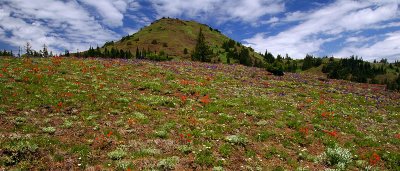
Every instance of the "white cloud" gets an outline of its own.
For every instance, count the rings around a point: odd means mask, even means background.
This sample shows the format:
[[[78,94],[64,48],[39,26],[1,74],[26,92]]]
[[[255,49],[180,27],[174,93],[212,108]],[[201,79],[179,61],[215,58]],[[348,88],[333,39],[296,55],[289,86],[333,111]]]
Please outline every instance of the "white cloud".
[[[137,2],[136,2],[132,0],[78,0],[81,2],[96,9],[97,13],[101,15],[103,19],[103,24],[107,25],[108,26],[115,27],[122,26],[123,22],[124,14],[128,8],[129,7],[133,8],[137,7]]]
[[[273,0],[238,0],[234,1],[222,0],[194,0],[190,1],[184,0],[177,0],[173,1],[169,0],[150,0],[152,3],[159,17],[163,16],[176,17],[184,16],[196,19],[205,20],[210,19],[214,19],[220,23],[235,20],[249,23],[253,23],[258,21],[262,17],[269,14],[276,14],[284,11],[285,7],[283,2],[280,0],[277,1]]]
[[[123,31],[127,34],[131,35],[139,31],[137,30],[139,29],[129,28],[123,28]]]
[[[248,43],[246,45],[251,46],[260,52],[264,52],[266,48],[275,55],[288,53],[291,56],[295,58],[302,58],[307,54],[316,54],[320,53],[322,44],[338,39],[343,36],[344,33],[352,32],[370,28],[382,22],[392,20],[397,17],[398,3],[400,2],[381,2],[383,3],[364,1],[356,1],[340,0],[333,3],[315,10],[304,12],[294,12],[287,15],[283,20],[287,22],[296,21],[300,21],[300,23],[275,35],[257,34],[250,38],[243,40]]]
[[[132,15],[134,14],[127,14],[126,17],[130,19],[136,23],[137,23],[138,26],[146,26],[150,24],[153,20],[147,16],[143,14],[137,13],[136,14]]]
[[[119,25],[122,20],[119,15],[109,14],[112,12],[122,13],[130,7],[128,1],[110,1],[114,10],[107,11],[107,8],[98,8],[99,13],[104,13],[103,17],[103,21],[99,21],[92,12],[75,1],[42,0],[38,1],[10,0],[4,0],[0,5],[0,36],[0,40],[13,46],[23,46],[26,42],[30,42],[34,49],[41,49],[43,44],[47,44],[51,50],[59,52],[69,48],[70,51],[85,50],[92,46],[100,45],[106,41],[117,39],[121,36],[104,26],[106,25]],[[115,22],[107,21],[115,19]]]
[[[360,35],[362,36],[353,36],[347,37],[345,41],[343,42],[347,44],[345,45],[363,45],[367,44],[367,43],[372,41],[372,42],[376,41],[379,37],[380,36],[364,36]]]
[[[275,24],[279,21],[281,20],[277,17],[273,17],[268,20],[266,21],[262,21],[259,23],[264,24]]]
[[[335,54],[335,56],[342,57],[347,57],[351,55],[356,54],[363,57],[364,59],[369,60],[377,59],[382,57],[386,58],[390,61],[400,60],[400,31],[395,32],[386,34],[384,39],[376,42],[371,45],[365,45],[361,46],[353,45],[349,47],[344,48]],[[368,39],[373,39],[371,38],[365,38]]]

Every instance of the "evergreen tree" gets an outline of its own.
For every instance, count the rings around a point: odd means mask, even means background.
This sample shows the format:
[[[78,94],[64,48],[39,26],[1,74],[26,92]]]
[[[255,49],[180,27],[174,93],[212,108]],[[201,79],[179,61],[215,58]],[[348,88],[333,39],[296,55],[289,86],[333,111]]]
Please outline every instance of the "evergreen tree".
[[[68,57],[70,56],[69,50],[65,50],[65,56]]]
[[[308,69],[312,67],[313,66],[312,62],[313,64],[313,57],[307,54],[303,61],[302,69],[303,71]]]
[[[278,62],[282,62],[283,59],[281,55],[279,53],[277,56],[277,60]]]
[[[264,59],[267,63],[271,64],[274,63],[275,59],[273,55],[269,52],[268,53],[267,49],[264,55]]]
[[[197,43],[194,50],[192,54],[192,60],[204,62],[211,62],[212,55],[212,51],[206,43],[205,40],[205,38],[202,32],[202,31],[201,27],[198,35],[197,42]]]
[[[139,49],[138,48],[137,46],[136,51],[135,57],[138,59],[140,59],[141,58]]]
[[[106,58],[109,58],[109,54],[110,55],[108,50],[105,46],[104,50],[104,54],[102,55]]]
[[[32,55],[32,48],[31,50],[32,47],[29,42],[26,42],[25,49],[26,50],[26,54],[28,57]]]
[[[239,59],[239,63],[244,65],[247,66],[251,66],[252,64],[250,58],[249,50],[246,48],[242,48],[240,52]]]
[[[42,55],[44,57],[48,57],[49,55],[49,54],[46,44],[43,44],[43,48]]]
[[[123,58],[126,59],[127,57],[125,52],[121,49],[120,48],[119,54],[119,58]]]
[[[101,57],[102,55],[102,54],[100,50],[99,46],[96,47],[95,56],[97,57]]]
[[[292,60],[291,56],[290,58],[289,56],[286,52],[285,59],[289,61],[290,60]]]

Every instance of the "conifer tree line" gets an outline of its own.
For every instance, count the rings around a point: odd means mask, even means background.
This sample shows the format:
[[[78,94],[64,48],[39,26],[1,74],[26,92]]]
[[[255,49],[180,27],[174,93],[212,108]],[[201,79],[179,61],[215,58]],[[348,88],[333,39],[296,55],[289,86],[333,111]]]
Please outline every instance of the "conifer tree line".
[[[116,58],[131,59],[135,58],[138,59],[147,59],[151,60],[160,61],[170,60],[173,59],[167,55],[164,51],[157,52],[155,51],[153,52],[149,49],[144,49],[144,47],[141,51],[137,46],[136,51],[134,55],[130,50],[125,51],[121,49],[117,49],[113,47],[110,48],[110,49],[104,46],[104,50],[102,50],[97,46],[96,48],[90,47],[89,50],[82,52],[78,52],[75,56],[82,57],[90,57],[111,58]],[[65,52],[65,56],[70,56],[70,52],[66,50]]]
[[[122,50],[123,49],[119,50],[113,47],[109,50],[110,49],[104,48],[103,52],[98,46],[96,48],[90,47],[89,50],[82,52],[77,54],[78,57],[93,57],[112,58],[119,58],[130,59],[134,57],[130,51],[131,50],[126,51]]]
[[[24,46],[25,54],[21,56],[30,57],[50,57],[54,56],[52,51],[49,52],[48,47],[46,44],[43,44],[43,48],[41,50],[37,51],[31,48],[33,47],[31,45],[28,41]],[[19,53],[18,57],[20,55]]]
[[[11,51],[6,51],[5,49],[2,51],[0,51],[0,56],[14,56],[12,49]]]
[[[358,58],[357,56],[352,56],[349,58],[345,58],[335,61],[332,57],[329,61],[328,64],[323,66],[322,71],[322,72],[327,73],[328,77],[328,78],[337,79],[343,79],[358,82],[365,83],[369,82],[370,83],[379,83],[375,80],[375,76],[382,74],[386,74],[386,70],[382,64],[380,67],[374,67],[368,62],[363,61],[362,58]]]
[[[237,63],[247,66],[261,67],[260,68],[264,67],[264,66],[261,60],[260,60],[253,56],[255,55],[251,55],[251,51],[255,51],[253,49],[247,48],[246,48],[238,42],[234,42],[236,41],[230,39],[229,41],[223,42],[222,47],[227,53],[226,54],[227,62],[228,64],[233,63],[233,60],[235,60],[239,62]]]

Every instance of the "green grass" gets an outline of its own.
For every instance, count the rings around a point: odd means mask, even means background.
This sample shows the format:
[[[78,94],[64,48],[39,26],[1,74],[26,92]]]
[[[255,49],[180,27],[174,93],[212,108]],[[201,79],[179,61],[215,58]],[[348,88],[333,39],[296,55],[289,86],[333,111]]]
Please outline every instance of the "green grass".
[[[102,170],[146,170],[159,169],[236,170],[240,168],[251,170],[299,170],[303,169],[320,170],[326,167],[332,168],[340,168],[339,163],[344,161],[335,153],[331,153],[320,162],[314,163],[315,158],[337,146],[349,150],[353,157],[351,161],[345,161],[345,168],[350,170],[365,169],[373,153],[379,154],[381,160],[371,168],[378,170],[398,170],[400,140],[399,135],[400,109],[397,104],[400,94],[379,89],[364,89],[357,84],[346,81],[332,80],[328,83],[316,82],[317,76],[301,74],[287,74],[282,77],[271,76],[265,70],[235,65],[230,65],[172,61],[162,62],[65,58],[61,58],[59,64],[54,63],[54,59],[28,59],[0,58],[0,121],[3,125],[0,129],[0,168],[6,170],[20,169],[25,170],[76,170],[98,168]],[[265,87],[262,82],[268,82],[269,86]]]

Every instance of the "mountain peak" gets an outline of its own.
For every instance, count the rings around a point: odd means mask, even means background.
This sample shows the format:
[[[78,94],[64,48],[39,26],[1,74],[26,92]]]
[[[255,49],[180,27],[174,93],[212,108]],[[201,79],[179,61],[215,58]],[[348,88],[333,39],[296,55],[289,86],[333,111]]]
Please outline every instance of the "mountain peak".
[[[233,41],[233,40],[223,34],[217,29],[215,29],[205,24],[202,24],[195,21],[187,21],[174,18],[166,18],[164,17],[153,22],[148,26],[141,28],[137,33],[124,37],[120,40],[111,44],[107,43],[104,47],[108,48],[114,48],[134,52],[138,49],[148,51],[146,52],[159,53],[161,51],[171,57],[178,59],[190,59],[190,53],[194,48],[196,44],[196,40],[200,29],[201,28],[208,46],[214,51],[214,62],[220,62],[227,63],[227,59],[226,57],[227,53],[223,46],[224,42]],[[261,60],[261,56],[253,51],[251,48],[245,47],[234,40],[235,44],[233,48],[239,50],[243,48],[249,49],[252,57]]]

